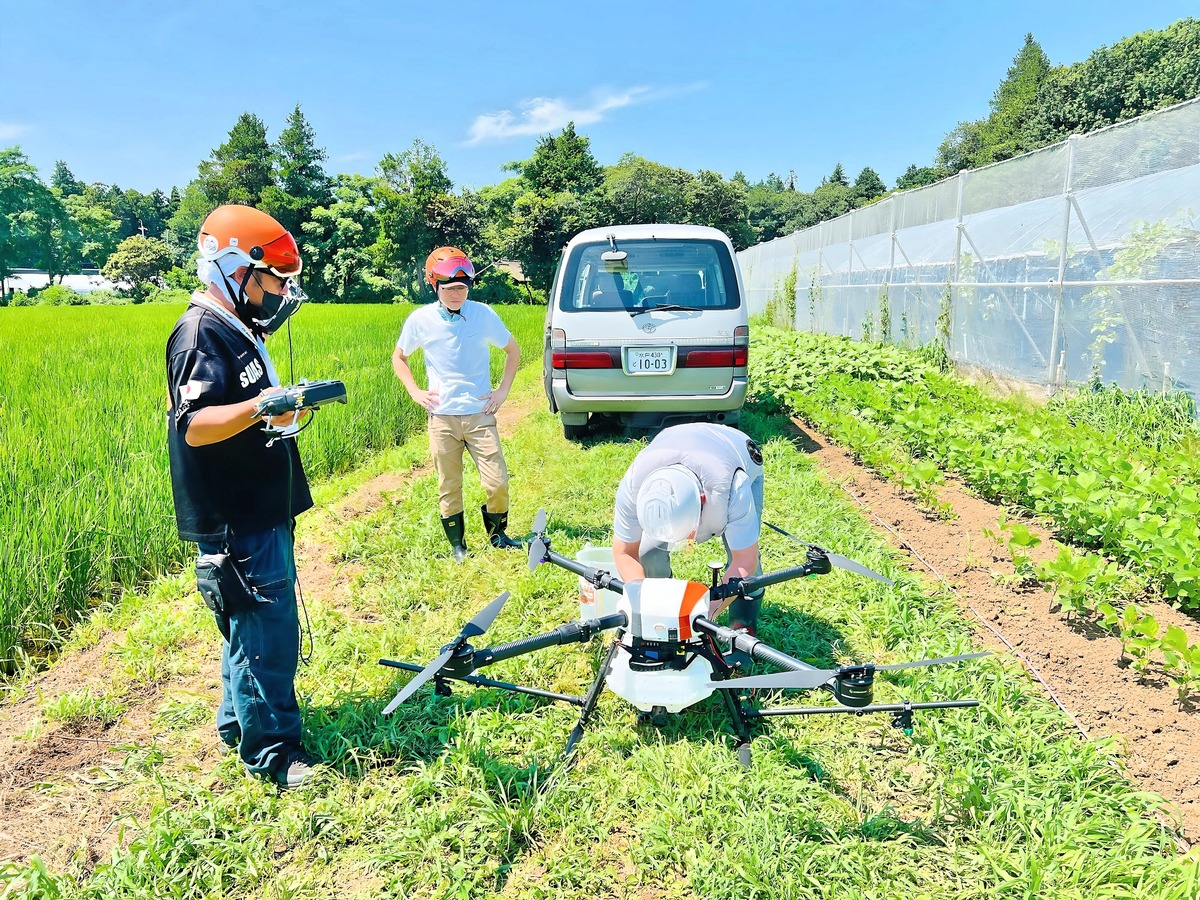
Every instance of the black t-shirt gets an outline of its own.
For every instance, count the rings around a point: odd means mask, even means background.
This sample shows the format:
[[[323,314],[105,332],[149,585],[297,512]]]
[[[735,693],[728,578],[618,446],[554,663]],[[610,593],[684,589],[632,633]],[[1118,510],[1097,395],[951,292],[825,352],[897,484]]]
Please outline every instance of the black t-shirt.
[[[191,305],[176,324],[166,347],[168,391],[168,449],[178,533],[183,540],[221,543],[227,526],[235,533],[252,533],[272,529],[314,505],[294,439],[280,439],[267,447],[270,437],[259,423],[221,442],[198,447],[188,446],[184,437],[192,417],[202,408],[237,403],[257,396],[270,383],[264,361],[255,344],[223,316],[200,305]]]

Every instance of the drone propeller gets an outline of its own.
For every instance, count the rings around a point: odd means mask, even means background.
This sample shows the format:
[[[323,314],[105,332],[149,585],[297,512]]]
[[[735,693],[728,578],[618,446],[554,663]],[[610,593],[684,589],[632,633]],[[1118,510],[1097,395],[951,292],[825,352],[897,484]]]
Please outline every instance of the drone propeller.
[[[417,691],[426,682],[437,675],[456,653],[466,645],[470,638],[484,634],[492,624],[510,595],[509,592],[504,592],[496,598],[467,623],[456,638],[444,647],[440,655],[423,669],[401,689],[389,704],[382,710],[382,715],[389,715]]]
[[[851,665],[832,669],[819,669],[792,671],[740,678],[709,683],[712,688],[729,690],[762,689],[788,689],[809,690],[817,688],[838,676],[861,670],[864,665]],[[975,653],[895,664],[873,666],[875,671],[891,671],[909,668],[945,664],[991,655],[987,652]]]
[[[768,522],[763,522],[767,527],[801,545],[814,550],[824,555],[832,565],[854,573],[868,577],[891,586],[895,583],[886,577],[849,558],[828,551],[816,544],[804,541]]]
[[[533,524],[533,538],[530,542],[528,565],[530,571],[534,571],[543,560],[547,549],[547,545],[544,539],[544,533],[546,526],[547,515],[545,509],[539,509]]]

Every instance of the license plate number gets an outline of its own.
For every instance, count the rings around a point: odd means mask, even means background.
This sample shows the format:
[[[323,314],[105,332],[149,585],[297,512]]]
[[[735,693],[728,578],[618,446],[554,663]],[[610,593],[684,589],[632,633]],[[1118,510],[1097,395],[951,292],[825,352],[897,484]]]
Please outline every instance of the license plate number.
[[[675,366],[674,347],[659,348],[631,349],[627,350],[626,365],[628,374],[670,374]]]

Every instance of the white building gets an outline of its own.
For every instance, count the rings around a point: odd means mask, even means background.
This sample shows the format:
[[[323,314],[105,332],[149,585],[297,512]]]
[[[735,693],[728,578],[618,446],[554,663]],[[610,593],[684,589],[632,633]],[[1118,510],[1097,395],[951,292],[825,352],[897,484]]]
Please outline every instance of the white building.
[[[97,269],[89,269],[80,274],[71,274],[63,277],[61,283],[78,293],[84,294],[100,290],[116,290],[116,284],[102,277]],[[41,290],[49,285],[49,277],[47,272],[30,269],[16,269],[6,280],[7,291],[20,291],[28,293],[31,288]]]

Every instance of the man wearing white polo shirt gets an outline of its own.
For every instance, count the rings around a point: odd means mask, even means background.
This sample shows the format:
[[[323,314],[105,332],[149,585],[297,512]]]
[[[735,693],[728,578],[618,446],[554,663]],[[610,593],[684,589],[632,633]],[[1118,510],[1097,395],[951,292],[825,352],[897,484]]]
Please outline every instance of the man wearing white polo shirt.
[[[465,252],[453,247],[441,247],[430,253],[425,266],[426,279],[437,295],[437,303],[417,309],[405,321],[393,355],[393,369],[413,400],[427,410],[430,447],[438,475],[440,519],[457,563],[467,557],[462,489],[464,450],[471,453],[487,497],[481,514],[491,545],[502,550],[522,547],[505,534],[509,504],[509,477],[500,444],[495,414],[506,399],[519,366],[519,345],[491,307],[467,299],[476,274]],[[503,347],[505,363],[500,385],[492,390],[489,346]],[[424,350],[428,389],[417,386],[408,359],[418,349]]]

